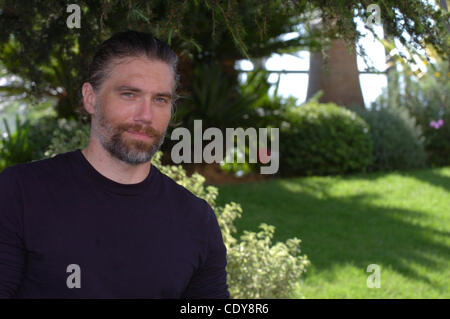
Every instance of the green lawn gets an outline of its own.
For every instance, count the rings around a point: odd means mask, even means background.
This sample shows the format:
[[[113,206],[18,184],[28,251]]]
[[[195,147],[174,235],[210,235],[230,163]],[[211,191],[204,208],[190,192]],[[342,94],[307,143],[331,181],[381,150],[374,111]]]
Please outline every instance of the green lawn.
[[[312,262],[297,289],[307,298],[450,298],[450,167],[436,169],[430,169],[402,172],[330,177],[315,177],[272,180],[268,182],[220,186],[218,204],[222,205],[231,201],[239,202],[243,208],[242,218],[235,221],[239,236],[243,230],[258,231],[257,226],[264,222],[276,226],[274,242],[296,237],[302,240],[302,250]],[[381,288],[368,288],[366,282],[369,275],[366,271],[369,264],[378,264],[381,270]]]

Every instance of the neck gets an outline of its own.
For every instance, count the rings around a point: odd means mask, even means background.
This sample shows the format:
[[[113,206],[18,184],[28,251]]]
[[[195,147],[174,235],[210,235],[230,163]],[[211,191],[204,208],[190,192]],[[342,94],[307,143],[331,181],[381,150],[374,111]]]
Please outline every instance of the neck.
[[[125,184],[134,184],[142,182],[148,175],[151,168],[151,161],[137,165],[131,165],[113,156],[98,143],[96,143],[91,139],[87,147],[81,150],[83,154],[90,164],[100,173],[104,176],[118,183]]]

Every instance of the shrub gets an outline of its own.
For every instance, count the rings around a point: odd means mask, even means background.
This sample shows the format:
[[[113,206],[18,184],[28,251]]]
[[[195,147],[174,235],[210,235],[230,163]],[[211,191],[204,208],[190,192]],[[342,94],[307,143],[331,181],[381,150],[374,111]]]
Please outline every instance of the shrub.
[[[368,124],[356,114],[349,110],[331,103],[323,104],[312,101],[303,105],[289,109],[285,114],[286,121],[280,130],[280,172],[284,175],[326,175],[365,171],[372,163],[372,147]]]
[[[41,159],[45,157],[45,151],[57,145],[61,145],[65,144],[69,147],[72,145],[79,145],[81,136],[68,134],[75,127],[79,128],[88,134],[89,128],[80,124],[74,120],[58,119],[52,116],[47,116],[34,120],[27,119],[22,123],[16,114],[16,131],[12,132],[7,121],[3,119],[6,131],[0,140],[0,171],[6,167],[25,162]],[[89,135],[82,137],[84,142],[88,141]],[[55,148],[54,153],[60,153]]]
[[[414,118],[424,137],[424,147],[428,156],[428,163],[434,166],[441,166],[450,165],[450,103],[449,105],[450,83],[448,80],[449,62],[441,59],[435,54],[431,55],[437,62],[427,64],[427,71],[416,77],[410,66],[403,64],[403,71],[390,71],[389,90],[377,99],[375,106],[379,108],[402,109],[407,111]],[[430,49],[430,53],[434,52]]]
[[[58,122],[58,127],[53,134],[50,145],[44,153],[44,157],[52,157],[57,154],[62,153],[79,148],[83,148],[88,145],[90,134],[90,126],[82,123],[75,120],[59,119]]]
[[[45,116],[38,119],[30,120],[29,130],[28,131],[28,140],[32,148],[32,160],[44,158],[44,153],[48,148],[51,144],[54,133],[57,129],[61,120],[59,120],[54,116]]]
[[[396,170],[418,168],[426,166],[426,154],[423,145],[423,139],[416,127],[415,120],[404,111],[385,108],[377,109],[373,108],[369,109],[353,108],[353,110],[365,120],[370,125],[370,133],[372,140],[374,161],[370,168],[375,171],[380,170]]]
[[[450,110],[448,109],[441,115],[437,112],[435,112],[436,115],[429,117],[430,121],[427,123],[423,122],[422,125],[426,139],[425,140],[425,147],[428,153],[429,159],[429,163],[433,166],[443,166],[450,165]],[[432,126],[433,122],[442,123],[441,125],[436,126]]]
[[[194,75],[192,85],[192,91],[190,95],[184,97],[178,101],[173,120],[174,124],[179,124],[193,132],[194,130],[194,121],[201,119],[203,128],[216,127],[223,130],[228,127],[245,127],[249,124],[249,119],[254,112],[253,107],[254,103],[260,98],[256,93],[241,93],[235,82],[224,73],[219,63],[207,63],[194,68]]]
[[[406,82],[406,86],[404,96],[402,100],[401,106],[405,107],[414,116],[424,135],[425,139],[425,148],[429,157],[429,163],[436,166],[450,165],[450,106],[449,102],[450,88],[450,83],[448,80],[449,62],[442,62],[433,66],[429,64],[430,71],[420,79]],[[438,126],[433,126],[433,122],[435,123],[440,121],[442,124]]]
[[[32,160],[32,155],[33,151],[32,146],[28,139],[30,129],[30,125],[28,121],[21,122],[18,114],[17,113],[15,118],[16,122],[16,130],[12,132],[8,123],[6,119],[2,119],[4,124],[6,132],[4,132],[0,139],[0,171],[9,166],[20,163],[30,161]]]
[[[211,186],[204,186],[205,178],[198,173],[188,176],[182,166],[172,165],[161,165],[162,152],[158,151],[152,159],[152,164],[157,167],[165,174],[197,196],[206,200],[215,212],[220,226],[227,251],[227,266],[228,282],[231,298],[290,298],[306,268],[310,263],[306,256],[300,255],[300,245],[301,241],[297,238],[288,239],[285,243],[280,242],[272,245],[271,241],[274,231],[274,226],[263,224],[259,226],[262,230],[257,233],[245,231],[239,240],[232,236],[236,229],[233,223],[235,219],[242,216],[242,209],[240,205],[234,202],[218,207],[215,202],[218,195],[218,188]],[[50,157],[63,152],[67,152],[77,148],[84,148],[87,144],[88,134],[84,126],[76,125],[63,125],[62,129],[56,133],[53,142],[46,155]],[[74,135],[77,139],[71,140]]]

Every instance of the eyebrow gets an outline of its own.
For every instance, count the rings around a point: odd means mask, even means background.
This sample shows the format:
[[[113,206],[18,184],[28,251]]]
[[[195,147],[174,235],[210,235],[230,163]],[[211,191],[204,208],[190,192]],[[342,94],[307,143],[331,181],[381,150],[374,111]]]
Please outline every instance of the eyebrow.
[[[129,91],[139,93],[143,92],[142,91],[141,89],[135,87],[124,85],[120,85],[122,86],[115,87],[114,90],[117,91]],[[159,92],[155,94],[155,95],[159,97],[165,97],[169,99],[173,99],[173,95],[169,92]]]

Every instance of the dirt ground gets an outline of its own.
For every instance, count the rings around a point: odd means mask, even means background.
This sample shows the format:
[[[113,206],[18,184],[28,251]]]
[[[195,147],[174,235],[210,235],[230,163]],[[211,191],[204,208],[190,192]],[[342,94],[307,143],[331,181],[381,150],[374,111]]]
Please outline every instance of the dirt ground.
[[[192,173],[196,172],[204,176],[206,180],[205,183],[211,185],[222,185],[240,183],[265,181],[273,178],[273,175],[267,175],[256,173],[247,173],[240,177],[238,177],[233,174],[223,171],[218,163],[214,163],[210,164],[203,163],[197,164],[192,163],[190,164],[182,164],[189,177]],[[170,159],[169,152],[163,152],[162,163],[164,165],[174,165]]]
[[[204,176],[206,180],[205,183],[212,185],[222,185],[239,183],[254,182],[258,182],[268,180],[270,177],[266,175],[254,173],[249,173],[242,176],[238,177],[233,174],[228,173],[223,171],[218,163],[214,163],[210,164],[186,164],[184,167],[189,175],[196,172]]]

